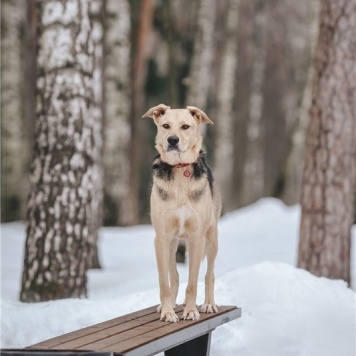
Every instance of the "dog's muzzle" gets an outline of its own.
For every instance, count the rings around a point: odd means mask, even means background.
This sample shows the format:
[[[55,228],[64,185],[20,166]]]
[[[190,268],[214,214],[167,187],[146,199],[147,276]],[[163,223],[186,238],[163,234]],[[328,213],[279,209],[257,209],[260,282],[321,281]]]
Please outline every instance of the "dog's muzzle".
[[[170,136],[167,138],[168,146],[167,150],[169,151],[174,150],[179,151],[178,142],[179,144],[179,137],[175,136]]]

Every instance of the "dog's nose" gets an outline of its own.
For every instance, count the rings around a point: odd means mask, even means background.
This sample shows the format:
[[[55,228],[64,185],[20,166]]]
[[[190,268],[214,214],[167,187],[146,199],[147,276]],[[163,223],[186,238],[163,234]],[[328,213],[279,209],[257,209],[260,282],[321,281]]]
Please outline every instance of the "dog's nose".
[[[180,139],[176,136],[170,136],[170,138],[169,136],[167,140],[169,144],[169,145],[174,146],[176,146],[178,144],[179,140]]]

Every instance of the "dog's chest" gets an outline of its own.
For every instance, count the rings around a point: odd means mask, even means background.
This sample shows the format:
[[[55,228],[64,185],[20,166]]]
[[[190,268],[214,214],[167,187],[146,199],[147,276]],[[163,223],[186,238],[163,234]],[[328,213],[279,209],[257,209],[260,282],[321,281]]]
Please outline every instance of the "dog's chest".
[[[177,208],[187,204],[198,204],[205,193],[207,186],[207,180],[203,178],[198,180],[193,177],[190,169],[183,168],[178,170],[175,174],[174,178],[168,181],[160,180],[155,180],[155,187],[161,199],[163,204],[165,203],[171,207],[175,206]]]
[[[212,201],[212,191],[207,167],[200,158],[196,163],[182,167],[175,167],[162,162],[158,157],[153,164],[153,186],[151,198],[151,217],[154,224],[163,225],[180,237],[187,237],[191,235],[197,230],[198,222],[203,220],[210,216]]]
[[[196,225],[197,215],[197,209],[200,204],[204,204],[203,195],[207,193],[207,180],[203,178],[198,180],[194,179],[191,174],[185,173],[186,169],[183,168],[176,171],[173,179],[165,182],[159,180],[155,182],[155,188],[161,187],[157,190],[161,190],[160,204],[162,216],[166,216],[168,225],[170,225],[175,229],[175,233],[178,237],[185,238],[189,236]]]
[[[191,170],[185,168],[181,168],[176,173],[174,179],[167,186],[168,193],[171,194],[171,198],[172,202],[175,202],[178,207],[188,203],[192,192],[195,188],[195,183],[193,178],[191,178]]]

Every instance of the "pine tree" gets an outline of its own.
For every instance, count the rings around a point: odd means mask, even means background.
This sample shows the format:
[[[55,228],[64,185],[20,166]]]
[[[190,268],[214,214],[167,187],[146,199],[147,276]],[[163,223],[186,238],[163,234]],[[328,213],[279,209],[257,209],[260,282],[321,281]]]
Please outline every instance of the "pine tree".
[[[306,269],[317,275],[338,279],[343,279],[350,284],[350,255],[351,233],[350,229],[353,222],[353,204],[355,185],[355,162],[356,132],[355,115],[356,101],[355,97],[356,83],[356,54],[352,49],[356,35],[356,13],[355,3],[347,0],[322,0],[321,4],[319,36],[316,51],[315,72],[316,76],[312,96],[312,102],[310,114],[311,118],[308,135],[303,176],[301,201],[302,213],[298,262],[298,266]]]

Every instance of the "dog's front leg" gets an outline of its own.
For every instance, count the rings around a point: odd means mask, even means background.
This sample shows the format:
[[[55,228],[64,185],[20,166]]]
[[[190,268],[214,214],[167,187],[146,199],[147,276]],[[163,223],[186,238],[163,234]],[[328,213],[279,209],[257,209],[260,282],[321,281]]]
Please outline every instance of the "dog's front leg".
[[[207,257],[207,272],[205,278],[205,299],[204,303],[201,308],[201,312],[206,313],[210,313],[217,312],[218,309],[215,303],[214,296],[214,285],[215,281],[214,272],[214,266],[215,260],[217,253],[218,247],[217,230],[217,226],[215,225],[208,230],[207,235],[206,245]]]
[[[197,285],[200,265],[202,260],[204,247],[204,239],[197,237],[199,238],[193,238],[189,240],[189,277],[186,292],[185,302],[185,306],[183,314],[183,319],[199,320],[200,316],[196,306],[197,289]]]
[[[155,241],[155,248],[157,264],[158,271],[159,275],[160,297],[161,304],[159,310],[161,314],[160,320],[164,321],[173,322],[177,322],[179,319],[177,315],[175,314],[172,303],[172,299],[168,276],[169,266],[170,240],[163,236],[156,236]]]
[[[173,308],[175,308],[179,285],[179,276],[177,268],[176,259],[176,254],[178,243],[178,238],[173,238],[170,244],[169,268],[170,288],[172,303]]]

